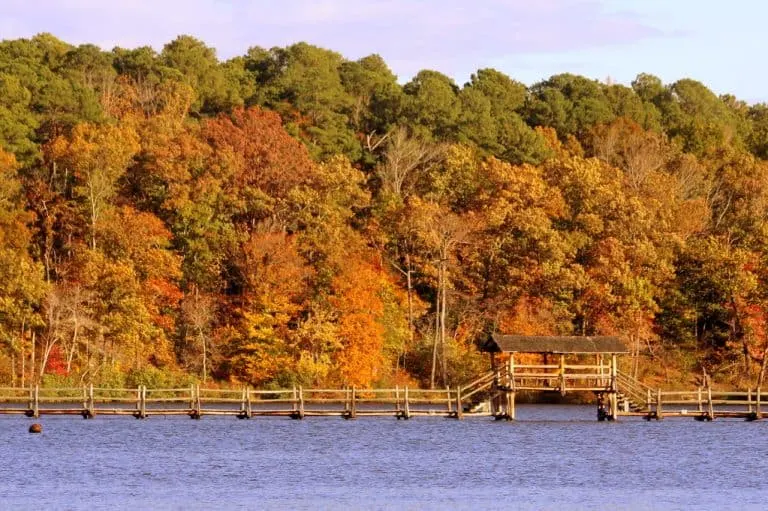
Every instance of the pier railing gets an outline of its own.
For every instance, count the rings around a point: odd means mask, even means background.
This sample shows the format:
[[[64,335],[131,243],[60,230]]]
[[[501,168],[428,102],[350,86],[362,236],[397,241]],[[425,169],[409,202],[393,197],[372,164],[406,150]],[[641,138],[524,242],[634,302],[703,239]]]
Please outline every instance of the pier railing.
[[[607,365],[575,365],[557,364],[521,365],[505,364],[462,386],[428,390],[405,386],[386,389],[336,388],[303,388],[299,386],[285,389],[207,388],[196,385],[174,388],[110,388],[93,386],[57,388],[35,386],[23,388],[13,387],[0,388],[0,414],[18,414],[34,417],[45,415],[79,415],[89,418],[99,415],[121,415],[137,417],[185,415],[195,419],[203,416],[268,417],[342,417],[348,419],[367,416],[388,416],[404,419],[419,416],[439,416],[453,418],[476,415],[514,420],[515,394],[519,391],[592,391],[598,396],[598,417],[638,416],[648,420],[678,417],[686,417],[707,421],[719,418],[761,419],[767,417],[765,397],[760,388],[735,391],[713,390],[709,384],[690,390],[663,390],[649,386],[621,372],[612,372]]]
[[[408,419],[415,416],[440,416],[459,418],[463,415],[461,388],[449,388],[431,390],[400,387],[389,389],[361,389],[357,388],[327,389],[294,387],[289,389],[262,390],[249,388],[225,389],[203,388],[197,384],[181,388],[103,388],[92,386],[65,388],[50,388],[35,386],[27,388],[0,388],[0,414],[21,414],[32,417],[44,415],[79,415],[89,418],[99,415],[128,415],[140,418],[156,415],[185,415],[197,419],[205,415],[227,415],[242,418],[261,416],[287,417],[299,419],[309,416],[334,416],[352,419],[361,416],[393,416],[399,419]]]
[[[603,391],[610,387],[611,383],[610,365],[605,364],[596,365],[584,364],[576,365],[572,364],[549,364],[545,365],[519,365],[506,370],[506,376],[516,391],[558,391],[564,394],[570,390],[593,391]]]

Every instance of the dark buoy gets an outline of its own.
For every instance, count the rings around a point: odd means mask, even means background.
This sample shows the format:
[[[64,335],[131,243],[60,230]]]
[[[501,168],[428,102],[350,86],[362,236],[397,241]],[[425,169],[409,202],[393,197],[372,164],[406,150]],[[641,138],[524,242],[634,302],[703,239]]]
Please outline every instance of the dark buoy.
[[[38,423],[33,423],[29,428],[29,433],[42,433],[42,425]]]

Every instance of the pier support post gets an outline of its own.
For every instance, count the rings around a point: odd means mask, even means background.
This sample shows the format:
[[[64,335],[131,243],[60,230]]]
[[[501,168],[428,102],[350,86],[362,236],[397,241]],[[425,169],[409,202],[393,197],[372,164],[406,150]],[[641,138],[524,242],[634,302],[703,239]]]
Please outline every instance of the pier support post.
[[[295,420],[303,419],[304,414],[303,411],[303,405],[300,387],[299,389],[294,385],[292,389],[292,408],[291,412],[290,417]]]
[[[404,390],[404,410],[403,419],[407,420],[411,418],[410,412],[409,393],[409,389],[407,385]]]
[[[746,419],[744,420],[750,421],[754,421],[758,419],[758,415],[754,409],[753,394],[752,389],[748,387],[747,396],[747,404],[748,406]]]
[[[292,388],[292,399],[291,408],[292,406],[291,414],[291,418],[295,419],[298,418],[298,395],[296,386],[294,385]]]
[[[356,405],[357,407],[356,398],[356,388],[354,385],[352,388],[352,392],[351,397],[352,395],[351,408],[351,419],[356,419]]]
[[[88,419],[92,419],[95,415],[95,410],[94,387],[92,383],[85,390],[86,396],[86,401],[84,404],[83,418]]]
[[[651,411],[652,401],[651,390],[649,387],[646,392],[646,408],[648,411],[648,415],[646,416],[646,420],[650,420],[652,418]]]
[[[699,415],[703,417],[704,415],[703,403],[702,398],[702,391],[701,387],[697,387],[697,397],[698,409]]]
[[[250,395],[249,390],[246,385],[242,390],[241,404],[240,413],[236,414],[238,419],[250,419],[252,415],[251,411],[250,400]]]
[[[299,385],[298,394],[299,400],[298,419],[303,419],[305,415],[305,410],[303,392],[303,387]]]
[[[657,389],[656,412],[655,416],[656,420],[662,420],[663,418],[662,399],[662,394],[661,389]]]
[[[192,411],[190,414],[190,418],[197,420],[201,419],[202,415],[202,405],[201,401],[200,388],[199,384],[197,385],[193,385],[191,388]]]
[[[143,419],[147,418],[146,405],[146,386],[140,385],[137,389],[137,397],[136,410],[133,414],[135,418],[139,419]]]
[[[29,392],[28,404],[28,408],[25,412],[25,415],[28,417],[38,418],[40,414],[39,407],[39,386],[35,385],[34,387],[30,387]]]

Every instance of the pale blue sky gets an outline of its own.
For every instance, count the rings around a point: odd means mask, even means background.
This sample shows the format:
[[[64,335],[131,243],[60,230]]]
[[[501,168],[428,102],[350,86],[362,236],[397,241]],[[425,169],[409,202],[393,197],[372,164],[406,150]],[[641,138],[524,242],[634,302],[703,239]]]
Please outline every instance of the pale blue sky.
[[[436,69],[453,77],[462,85],[477,68],[494,67],[529,85],[559,72],[572,72],[603,80],[608,77],[627,85],[640,71],[655,74],[668,83],[684,77],[698,79],[718,93],[731,93],[749,102],[768,101],[764,55],[768,40],[765,26],[768,19],[768,2],[757,0],[479,0],[219,0],[0,0],[0,39],[28,37],[40,32],[50,32],[71,43],[92,42],[107,50],[115,46],[132,47],[149,44],[158,49],[181,33],[194,35],[217,49],[222,60],[243,53],[251,46],[282,46],[302,40],[338,51],[350,59],[379,52],[404,82],[422,68]]]

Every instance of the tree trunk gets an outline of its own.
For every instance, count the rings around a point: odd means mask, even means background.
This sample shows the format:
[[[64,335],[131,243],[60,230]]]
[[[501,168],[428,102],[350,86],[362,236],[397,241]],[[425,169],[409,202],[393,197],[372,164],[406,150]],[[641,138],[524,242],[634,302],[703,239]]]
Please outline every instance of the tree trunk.
[[[35,373],[36,363],[36,333],[33,329],[32,333],[31,346],[31,359],[30,370],[31,372],[30,377],[30,382],[35,382],[37,381]]]
[[[446,318],[447,286],[447,275],[445,259],[442,259],[440,267],[442,292],[440,318],[440,341],[441,345],[442,371],[443,386],[447,385],[447,367],[446,344]]]
[[[66,371],[69,376],[71,369],[72,363],[76,349],[78,338],[79,327],[77,319],[76,321],[75,319],[73,329],[73,334],[69,351],[67,356]]]
[[[413,346],[415,338],[413,315],[413,296],[412,273],[411,263],[409,253],[406,256],[406,269],[407,289],[408,311],[409,344],[409,346]],[[404,346],[401,353],[402,359],[402,366],[403,370],[406,370],[406,365],[405,354],[406,350]]]
[[[433,344],[432,362],[430,384],[430,389],[434,389],[435,387],[436,367],[437,363],[439,339],[440,327],[440,274],[438,274],[438,283],[435,304],[435,328]]]
[[[97,216],[96,201],[95,194],[93,190],[93,185],[92,182],[89,186],[89,193],[91,212],[91,246],[92,250],[96,251],[96,230]]]
[[[760,370],[757,381],[756,387],[759,389],[761,388],[767,365],[768,367],[768,349],[763,353],[763,358],[761,362]]]
[[[198,333],[202,346],[202,378],[204,384],[207,380],[207,342],[206,338],[201,329],[199,329]]]
[[[40,366],[38,376],[36,381],[39,385],[45,373],[45,371],[50,354],[57,341],[55,338],[52,342],[46,341],[44,350],[41,357]]]

